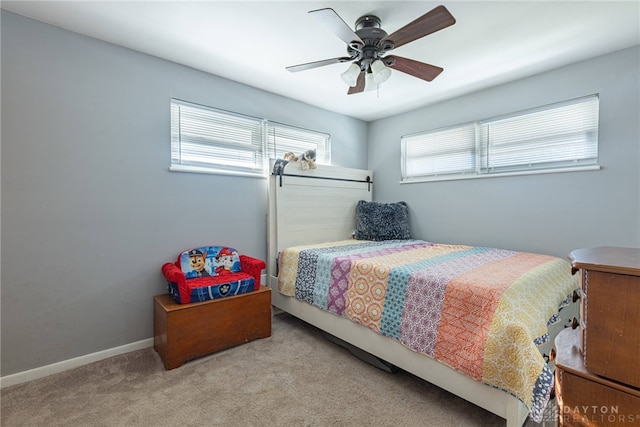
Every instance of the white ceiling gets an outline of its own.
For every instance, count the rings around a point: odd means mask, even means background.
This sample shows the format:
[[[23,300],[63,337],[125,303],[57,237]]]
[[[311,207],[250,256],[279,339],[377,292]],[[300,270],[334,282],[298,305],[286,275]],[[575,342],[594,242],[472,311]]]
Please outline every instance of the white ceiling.
[[[615,1],[440,1],[211,1],[2,1],[1,8],[35,19],[240,82],[313,105],[368,121],[396,114],[494,85],[503,83],[624,48],[640,44],[640,4],[639,0]],[[426,82],[397,71],[376,91],[347,96],[347,87],[339,77],[349,64],[336,64],[297,73],[285,71],[287,66],[347,55],[345,43],[309,15],[307,11],[332,7],[352,29],[359,16],[372,13],[382,19],[382,28],[389,34],[443,3],[456,19],[457,24],[393,50],[393,54],[443,67],[445,71],[432,82]]]

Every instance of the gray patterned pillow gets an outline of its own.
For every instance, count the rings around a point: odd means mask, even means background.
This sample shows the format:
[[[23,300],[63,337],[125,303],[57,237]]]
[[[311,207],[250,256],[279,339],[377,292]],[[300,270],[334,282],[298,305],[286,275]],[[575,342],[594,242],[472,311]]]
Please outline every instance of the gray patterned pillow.
[[[356,207],[356,225],[355,238],[359,240],[371,240],[376,241],[402,239],[411,239],[408,217],[409,213],[407,204],[403,201],[394,203],[368,202],[360,200]]]

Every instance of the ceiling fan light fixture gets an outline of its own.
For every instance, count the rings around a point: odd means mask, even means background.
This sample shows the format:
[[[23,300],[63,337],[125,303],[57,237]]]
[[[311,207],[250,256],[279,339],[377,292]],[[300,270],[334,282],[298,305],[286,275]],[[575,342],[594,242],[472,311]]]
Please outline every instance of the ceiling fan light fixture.
[[[390,78],[391,74],[391,69],[384,64],[382,60],[378,59],[371,64],[371,68],[373,79],[376,84],[382,84]]]
[[[356,63],[352,63],[345,72],[341,73],[341,78],[347,85],[351,87],[355,87],[357,83],[357,79],[360,73],[360,66]]]
[[[370,91],[375,90],[378,88],[378,84],[376,83],[374,79],[374,75],[371,73],[366,73],[365,78],[365,91]]]

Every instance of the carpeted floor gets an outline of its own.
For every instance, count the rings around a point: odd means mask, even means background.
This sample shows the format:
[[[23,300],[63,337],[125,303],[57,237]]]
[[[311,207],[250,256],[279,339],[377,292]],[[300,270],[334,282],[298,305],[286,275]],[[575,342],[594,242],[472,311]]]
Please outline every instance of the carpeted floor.
[[[475,426],[505,426],[505,420],[402,371],[391,374],[367,364],[354,357],[346,350],[324,339],[318,330],[284,313],[273,318],[273,337],[253,342],[189,362],[177,369],[166,372],[157,353],[152,349],[139,350],[27,383],[6,388],[1,391],[1,423],[2,427],[23,426],[267,426]],[[552,410],[542,425],[527,421],[526,426],[555,426]]]

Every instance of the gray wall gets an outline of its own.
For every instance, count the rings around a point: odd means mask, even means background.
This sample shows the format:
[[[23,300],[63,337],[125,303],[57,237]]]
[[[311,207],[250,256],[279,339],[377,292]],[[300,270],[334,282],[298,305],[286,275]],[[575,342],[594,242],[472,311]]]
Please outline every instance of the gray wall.
[[[252,256],[266,258],[266,180],[169,172],[169,98],[174,97],[330,133],[335,165],[374,169],[376,201],[407,200],[411,209],[413,235],[433,241],[493,246],[565,256],[572,248],[602,245],[640,246],[640,209],[639,48],[634,48],[387,119],[366,123],[73,33],[2,11],[1,31],[2,53],[2,200],[1,355],[3,376],[152,337],[152,296],[166,291],[159,267],[187,248],[206,243],[229,244]],[[597,92],[601,95],[600,171],[400,185],[400,135],[487,117]],[[222,193],[232,209],[217,204]]]
[[[333,163],[346,167],[367,168],[367,123],[298,102],[2,11],[1,31],[2,55],[2,231],[1,346],[2,376],[146,339],[153,335],[152,296],[167,291],[160,269],[162,263],[174,260],[180,251],[202,244],[230,245],[246,254],[266,259],[266,179],[169,172],[170,150],[169,101],[173,97],[332,134]]]
[[[405,200],[409,204],[411,226],[414,237],[439,242],[488,246],[545,253],[565,258],[572,249],[605,245],[640,247],[640,48],[634,47],[521,80],[371,123],[369,127],[369,168],[373,170],[375,180],[374,199],[381,201]],[[463,123],[586,95],[600,93],[599,163],[603,169],[595,171],[505,177],[425,183],[400,184],[400,139],[402,135]]]

